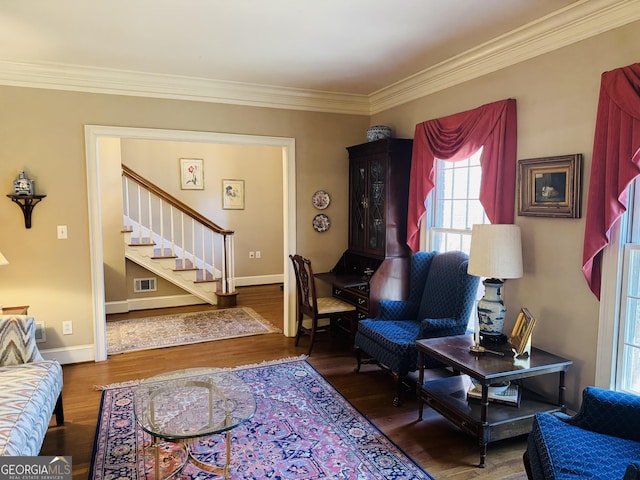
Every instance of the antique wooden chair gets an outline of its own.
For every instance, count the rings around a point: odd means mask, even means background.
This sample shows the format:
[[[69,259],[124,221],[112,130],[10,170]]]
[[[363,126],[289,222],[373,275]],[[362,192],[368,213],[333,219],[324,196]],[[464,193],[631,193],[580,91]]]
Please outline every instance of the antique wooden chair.
[[[310,335],[310,340],[307,354],[310,356],[317,332],[334,328],[339,319],[346,320],[350,334],[350,341],[352,341],[351,333],[355,330],[354,326],[356,319],[356,310],[355,306],[333,297],[317,297],[315,280],[310,260],[296,254],[289,256],[293,264],[296,279],[297,301],[297,330],[295,343],[297,347],[302,334]],[[329,324],[321,326],[318,325],[318,319],[329,319]],[[305,316],[311,320],[310,328],[303,325]]]

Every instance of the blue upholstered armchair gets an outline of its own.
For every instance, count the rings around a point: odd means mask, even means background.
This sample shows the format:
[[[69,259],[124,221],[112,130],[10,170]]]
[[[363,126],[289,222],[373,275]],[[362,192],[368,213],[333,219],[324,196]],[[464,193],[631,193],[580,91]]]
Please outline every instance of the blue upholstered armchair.
[[[462,252],[417,252],[412,256],[410,274],[410,292],[407,300],[384,300],[380,301],[378,317],[370,319],[365,319],[359,322],[355,339],[357,363],[356,372],[361,368],[363,352],[372,358],[368,363],[376,363],[392,371],[398,377],[398,392],[393,405],[399,405],[402,386],[408,373],[418,369],[417,361],[418,355],[415,343],[417,339],[465,334],[479,282],[478,277],[467,274],[468,256]],[[426,358],[425,368],[433,368],[441,365],[434,359]]]
[[[583,392],[582,404],[578,413],[574,416],[558,413],[540,413],[536,414],[524,457],[525,469],[530,480],[566,480],[583,478],[609,480],[640,480],[640,396],[593,387],[587,387]]]

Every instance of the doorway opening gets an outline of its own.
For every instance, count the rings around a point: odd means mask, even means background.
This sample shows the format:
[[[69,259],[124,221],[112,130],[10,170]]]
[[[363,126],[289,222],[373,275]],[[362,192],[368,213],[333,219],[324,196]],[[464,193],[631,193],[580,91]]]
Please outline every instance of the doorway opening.
[[[85,131],[90,242],[95,361],[107,360],[106,335],[106,320],[104,282],[104,269],[100,180],[100,161],[99,140],[105,138],[158,140],[167,141],[279,147],[282,151],[283,199],[282,212],[283,216],[284,300],[284,335],[289,336],[295,335],[295,292],[288,263],[288,253],[296,250],[295,143],[295,139],[291,138],[205,132],[87,125]]]

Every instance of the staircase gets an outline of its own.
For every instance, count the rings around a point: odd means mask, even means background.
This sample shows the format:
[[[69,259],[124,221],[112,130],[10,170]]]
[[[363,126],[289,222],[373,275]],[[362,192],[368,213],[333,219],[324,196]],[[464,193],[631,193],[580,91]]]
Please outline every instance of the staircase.
[[[223,307],[236,306],[234,262],[234,232],[220,227],[122,164],[123,189],[123,236],[126,258],[209,303]]]

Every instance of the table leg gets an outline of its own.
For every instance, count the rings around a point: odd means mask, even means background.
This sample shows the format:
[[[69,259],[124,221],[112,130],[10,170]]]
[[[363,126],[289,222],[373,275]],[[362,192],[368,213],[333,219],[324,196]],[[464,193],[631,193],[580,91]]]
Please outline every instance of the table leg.
[[[176,476],[184,467],[188,459],[188,454],[185,443],[179,442],[164,442],[161,437],[151,435],[151,440],[149,445],[144,448],[145,460],[145,464],[151,468],[145,472],[145,477],[157,480],[165,480]],[[165,465],[165,459],[169,457],[176,460]],[[153,474],[149,471],[153,468]]]
[[[565,393],[566,389],[565,382],[565,372],[564,370],[559,372],[559,387],[558,402],[560,406],[563,413],[566,413],[565,398]]]
[[[418,360],[419,364],[419,379],[416,388],[417,392],[416,392],[418,400],[418,420],[422,422],[423,416],[423,407],[424,405],[422,395],[422,386],[424,382],[424,356],[423,351],[419,350]]]
[[[232,478],[230,476],[231,448],[231,435],[230,430],[219,434],[225,436],[225,465],[223,466],[214,465],[206,463],[198,459],[193,453],[192,449],[188,447],[188,451],[192,464],[193,464],[202,470],[220,475],[221,475],[226,479]]]
[[[488,386],[483,384],[482,388],[481,409],[481,421],[480,444],[481,449],[480,458],[480,462],[479,466],[482,468],[486,468],[487,447],[486,434],[486,430],[488,427],[488,420],[487,422],[488,414],[489,403],[488,394]]]
[[[231,437],[230,432],[227,431],[225,434],[226,438],[226,458],[224,470],[224,475],[225,479],[230,478],[229,475],[229,470],[231,455]]]
[[[154,448],[155,464],[155,480],[160,480],[160,449],[159,445],[158,438],[154,436],[152,436],[152,448]]]

